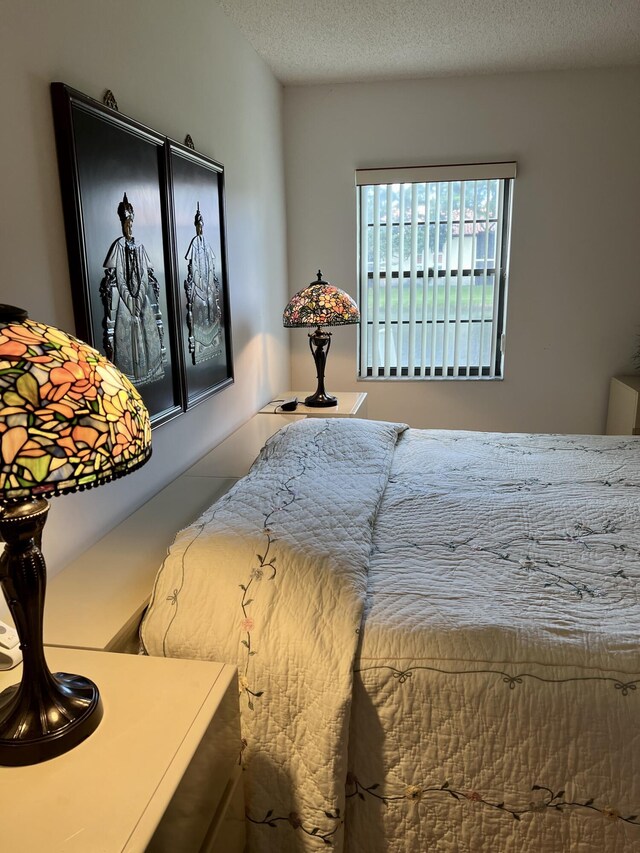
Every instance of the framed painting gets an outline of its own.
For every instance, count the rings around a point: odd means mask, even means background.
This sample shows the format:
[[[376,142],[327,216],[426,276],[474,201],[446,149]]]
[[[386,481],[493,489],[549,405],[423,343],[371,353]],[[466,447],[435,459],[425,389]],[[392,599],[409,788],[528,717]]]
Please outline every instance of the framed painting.
[[[76,329],[77,335],[107,356],[136,386],[149,410],[154,428],[181,413],[183,409],[183,384],[181,376],[181,350],[177,327],[175,289],[173,284],[168,201],[168,184],[165,138],[133,120],[60,83],[53,83],[51,88]]]
[[[174,265],[173,274],[177,282],[178,302],[177,313],[182,349],[186,407],[191,407],[233,383],[232,347],[225,232],[224,173],[222,165],[178,143],[167,141],[167,156]]]

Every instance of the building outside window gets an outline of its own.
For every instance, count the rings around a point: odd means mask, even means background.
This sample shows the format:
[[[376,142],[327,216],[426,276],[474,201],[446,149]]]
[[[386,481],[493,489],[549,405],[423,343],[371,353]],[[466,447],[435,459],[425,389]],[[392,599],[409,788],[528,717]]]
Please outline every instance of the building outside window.
[[[504,370],[507,278],[513,183],[516,172],[515,162],[452,166],[357,170],[356,175],[358,198],[359,303],[361,312],[359,376],[376,378],[502,378]]]

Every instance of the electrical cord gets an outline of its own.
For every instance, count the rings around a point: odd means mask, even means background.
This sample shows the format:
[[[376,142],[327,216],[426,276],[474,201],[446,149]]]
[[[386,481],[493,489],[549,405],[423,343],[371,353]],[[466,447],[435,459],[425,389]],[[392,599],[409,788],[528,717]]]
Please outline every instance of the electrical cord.
[[[298,402],[297,398],[287,399],[288,400],[282,399],[272,400],[266,405],[272,405],[277,404],[273,412],[274,414],[294,411],[297,408]]]

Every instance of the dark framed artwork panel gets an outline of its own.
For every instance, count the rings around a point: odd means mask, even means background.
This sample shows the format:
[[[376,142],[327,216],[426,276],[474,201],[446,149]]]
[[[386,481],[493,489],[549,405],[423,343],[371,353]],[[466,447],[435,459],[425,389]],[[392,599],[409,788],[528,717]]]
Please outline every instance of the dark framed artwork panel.
[[[172,250],[170,243],[165,144],[165,138],[146,127],[60,83],[53,83],[51,88],[76,327],[76,334],[107,356],[128,377],[140,393],[149,410],[154,428],[183,411],[180,350],[176,326],[176,302],[171,270]]]
[[[178,302],[177,314],[182,344],[182,362],[184,367],[186,406],[191,407],[233,383],[232,349],[225,232],[224,171],[220,164],[178,143],[167,141],[167,147],[174,253],[174,275],[177,282]]]

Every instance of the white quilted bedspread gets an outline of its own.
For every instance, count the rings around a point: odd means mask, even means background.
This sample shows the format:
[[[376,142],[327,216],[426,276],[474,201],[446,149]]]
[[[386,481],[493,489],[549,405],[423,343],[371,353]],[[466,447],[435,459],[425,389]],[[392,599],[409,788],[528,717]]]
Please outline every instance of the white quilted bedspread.
[[[179,534],[159,575],[141,636],[149,653],[230,661],[239,667],[250,853],[331,850],[364,853],[631,853],[640,847],[640,439],[514,435],[406,430],[396,425],[362,421],[309,419],[289,426],[270,440],[249,475],[195,524]]]
[[[349,712],[353,679],[353,665],[366,590],[366,576],[375,516],[387,479],[400,426],[362,421],[352,430],[346,420],[309,419],[288,426],[267,443],[249,474],[196,523],[179,534],[158,576],[151,605],[142,627],[143,644],[150,654],[234,662],[239,670],[246,800],[250,851],[275,853],[332,848],[342,850]]]
[[[490,434],[410,430],[399,439],[389,482],[376,522],[362,639],[357,662],[351,728],[346,832],[348,853],[624,853],[640,849],[640,439]]]

